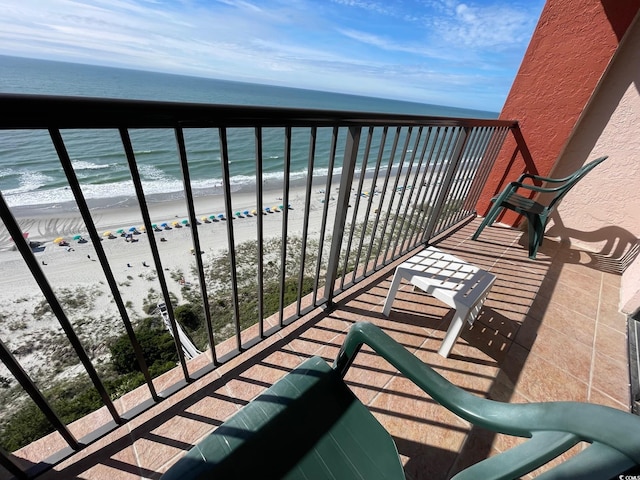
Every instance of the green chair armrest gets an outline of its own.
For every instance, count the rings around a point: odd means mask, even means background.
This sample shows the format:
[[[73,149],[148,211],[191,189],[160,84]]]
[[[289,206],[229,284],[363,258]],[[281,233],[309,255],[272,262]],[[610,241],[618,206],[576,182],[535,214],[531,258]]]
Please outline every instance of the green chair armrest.
[[[542,187],[534,185],[524,184],[516,182],[512,183],[516,184],[518,189],[521,188],[537,192],[544,193],[554,193],[562,190],[566,187],[564,184],[556,187]]]
[[[579,442],[579,438],[572,434],[561,432],[535,432],[532,438],[521,444],[497,455],[488,458],[467,468],[453,477],[452,480],[507,480],[520,477],[547,463]]]
[[[597,480],[615,478],[619,478],[620,474],[635,466],[637,462],[634,462],[619,451],[605,445],[595,443],[547,472],[542,473],[535,478],[538,480],[564,480],[568,479],[593,480]]]
[[[477,397],[452,384],[396,342],[379,328],[369,323],[357,323],[350,330],[334,364],[335,368],[344,375],[363,343],[369,346],[440,404],[452,412],[475,425],[504,434],[529,438],[536,432],[550,431],[571,433],[586,442],[604,444],[618,451],[636,463],[640,465],[640,418],[606,406],[575,402],[557,402],[522,404],[508,404]]]

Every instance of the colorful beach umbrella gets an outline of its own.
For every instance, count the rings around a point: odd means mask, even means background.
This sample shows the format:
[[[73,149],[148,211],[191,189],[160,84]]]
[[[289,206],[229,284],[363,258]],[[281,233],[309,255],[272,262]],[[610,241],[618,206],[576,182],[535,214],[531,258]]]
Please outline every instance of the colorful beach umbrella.
[[[146,231],[146,227],[144,225],[138,228],[140,229],[137,230],[142,231]]]
[[[116,233],[120,234],[124,233],[124,229],[122,228],[118,229],[116,232]]]
[[[180,222],[184,225],[188,225],[189,223],[188,219],[184,219]]]
[[[109,236],[113,233],[110,231],[105,231],[103,234],[103,236],[107,237],[108,236]]]
[[[252,216],[253,215],[257,215],[257,209],[256,211],[255,209],[251,211]]]
[[[218,218],[221,220],[224,219],[224,214],[218,214]]]
[[[138,229],[135,227],[130,227],[129,230],[129,232],[134,232]]]
[[[251,213],[247,210],[246,210],[242,213],[246,216],[247,216]]]
[[[82,239],[82,235],[78,234],[73,236],[73,240],[78,240]]]
[[[268,213],[271,213],[271,211],[270,207],[265,207],[265,211]]]
[[[208,218],[211,220],[215,220],[216,218],[216,216],[214,215],[210,215]]]
[[[63,237],[58,237],[52,241],[55,243],[59,243],[65,240],[64,239]]]

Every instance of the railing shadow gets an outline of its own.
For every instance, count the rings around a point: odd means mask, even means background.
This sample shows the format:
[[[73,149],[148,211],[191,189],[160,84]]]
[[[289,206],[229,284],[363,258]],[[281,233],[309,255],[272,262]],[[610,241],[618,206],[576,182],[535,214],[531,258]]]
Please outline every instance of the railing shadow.
[[[469,242],[466,230],[473,229],[473,225],[460,231],[461,244],[454,248],[438,247],[461,258],[472,258],[482,264],[495,262],[491,270],[499,277],[494,287],[493,304],[491,295],[472,328],[465,328],[461,336],[468,346],[482,353],[477,357],[484,357],[484,362],[477,358],[470,359],[453,351],[447,362],[474,362],[479,366],[465,373],[477,376],[476,370],[482,366],[498,370],[487,391],[479,394],[498,401],[509,402],[512,398],[530,352],[534,344],[539,323],[528,315],[533,311],[541,319],[547,309],[547,299],[536,294],[532,301],[528,295],[534,287],[536,292],[542,289],[549,291],[556,287],[561,266],[552,263],[566,261],[571,255],[553,255],[546,261],[538,261],[533,264],[526,257],[526,251],[509,253],[509,244],[501,244],[501,240],[492,241],[489,250],[483,251],[476,242]],[[441,468],[435,472],[431,472],[434,478],[448,478],[470,466],[490,456],[495,446],[497,434],[471,425],[459,452],[448,452],[437,461],[434,456],[433,446],[408,444],[401,438],[395,438],[400,454],[409,457],[404,469],[409,478],[423,478],[423,472],[429,462],[436,460]],[[409,325],[421,325],[438,330],[446,330],[448,323],[431,319],[427,316],[405,311],[392,314],[389,319]],[[519,355],[513,355],[509,348],[515,343],[518,332],[527,323],[528,335],[517,338]],[[531,277],[521,283],[510,280],[520,274],[524,277],[526,268],[533,268]],[[501,267],[506,272],[508,279],[500,278]],[[436,358],[437,368],[442,368],[443,363]],[[515,304],[513,308],[509,308],[510,302]],[[516,242],[513,248],[520,249]],[[377,314],[369,312],[369,317]]]
[[[551,217],[553,223],[547,231],[547,235],[573,239],[585,244],[594,245],[594,252],[585,250],[584,254],[590,256],[590,261],[582,264],[600,271],[617,274],[623,273],[635,260],[640,252],[640,240],[630,231],[615,225],[610,225],[594,230],[588,231],[573,229],[565,226],[559,214],[556,210]]]

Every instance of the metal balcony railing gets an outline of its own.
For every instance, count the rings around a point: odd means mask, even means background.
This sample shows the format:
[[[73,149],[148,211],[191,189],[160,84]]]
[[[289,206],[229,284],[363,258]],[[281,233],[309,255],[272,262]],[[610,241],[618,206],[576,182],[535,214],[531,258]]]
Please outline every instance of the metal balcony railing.
[[[9,453],[0,451],[0,465],[18,477],[33,477],[121,425],[320,305],[330,306],[334,297],[418,246],[475,214],[475,205],[503,142],[510,130],[519,135],[517,122],[328,111],[13,95],[0,95],[0,130],[43,130],[50,138],[99,261],[151,398],[127,412],[119,412],[65,310],[64,302],[57,297],[5,199],[0,194],[0,217],[97,392],[113,420],[82,438],[75,438],[38,386],[0,338],[0,355],[3,363],[69,446],[24,471]],[[202,301],[211,362],[193,373],[189,371],[167,281],[131,135],[139,129],[152,129],[160,133],[174,132],[164,140],[174,142],[183,178],[183,191],[194,253],[201,252],[200,222],[195,208],[189,138],[197,134],[211,137],[219,154],[210,158],[211,167],[221,176],[226,219],[234,218],[232,183],[235,142],[253,143],[256,211],[265,211],[263,184],[274,172],[264,152],[267,145],[281,151],[281,239],[276,278],[265,278],[265,236],[263,215],[255,215],[257,314],[253,319],[242,319],[239,303],[237,244],[233,221],[226,221],[222,241],[226,243],[231,287],[229,295],[233,307],[232,340],[217,337],[209,301]],[[167,320],[175,342],[182,379],[161,391],[157,391],[134,330],[134,326],[101,242],[101,238],[62,133],[88,131],[115,132],[126,161],[147,235]],[[291,259],[289,217],[290,191],[298,181],[304,188],[304,212],[299,258]],[[267,327],[263,301],[266,283],[278,285],[277,326]],[[321,229],[310,243],[311,195],[322,195]],[[202,255],[195,255],[200,300],[209,298],[211,292]],[[291,162],[306,159],[306,174],[299,180],[292,177]],[[285,304],[285,284],[296,285],[295,309]],[[234,347],[219,355],[220,343],[234,341]],[[258,325],[249,338],[241,325]],[[302,285],[312,276],[311,293]]]

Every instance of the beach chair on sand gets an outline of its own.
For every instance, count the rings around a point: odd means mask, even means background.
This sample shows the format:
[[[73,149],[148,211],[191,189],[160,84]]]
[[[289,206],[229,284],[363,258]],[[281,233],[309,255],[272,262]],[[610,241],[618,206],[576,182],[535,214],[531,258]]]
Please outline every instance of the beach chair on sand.
[[[471,466],[456,475],[455,479],[494,479],[517,478],[547,463],[580,442],[590,444],[575,455],[542,474],[539,478],[581,478],[608,479],[623,473],[635,472],[640,460],[640,417],[604,406],[571,402],[523,404],[507,404],[478,397],[450,383],[373,324],[357,323],[350,330],[332,368],[320,357],[312,357],[284,377],[206,437],[164,474],[162,480],[213,478],[236,479],[270,478],[404,479],[404,472],[393,439],[370,412],[354,395],[343,380],[361,346],[366,344],[439,403],[460,417],[483,428],[530,440]],[[425,421],[424,429],[431,428]]]
[[[529,174],[522,174],[517,181],[509,183],[505,189],[497,196],[491,199],[493,205],[472,237],[473,241],[477,239],[484,228],[494,222],[503,209],[509,209],[525,216],[528,221],[528,237],[529,257],[535,260],[538,248],[543,242],[545,228],[549,217],[560,201],[578,181],[608,157],[603,156],[585,165],[568,177],[556,179]],[[516,193],[521,189],[528,190],[533,192],[553,194],[552,198],[545,205]],[[543,187],[522,183],[527,179],[536,182],[545,182],[548,187]]]

